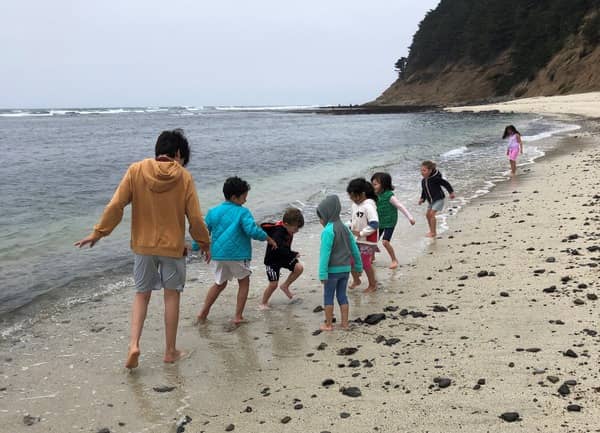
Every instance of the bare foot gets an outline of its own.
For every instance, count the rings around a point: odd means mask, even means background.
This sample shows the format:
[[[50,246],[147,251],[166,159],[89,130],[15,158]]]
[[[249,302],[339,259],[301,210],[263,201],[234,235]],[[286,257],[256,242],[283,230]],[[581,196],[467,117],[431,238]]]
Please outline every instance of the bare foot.
[[[292,292],[290,290],[288,286],[281,285],[280,288],[285,294],[289,299],[291,299],[293,298],[295,294]]]
[[[346,331],[350,330],[350,327],[348,323],[344,324],[341,324],[340,327],[341,329]]]
[[[193,324],[194,325],[204,324],[207,322],[207,318],[205,316],[199,315],[196,318],[196,319]]]
[[[434,238],[436,237],[436,233],[428,232],[425,236],[425,237],[430,238]]]
[[[240,316],[241,317],[236,317],[230,321],[235,325],[240,325],[247,322],[244,318]]]
[[[140,352],[139,348],[135,348],[137,349],[131,349],[129,350],[125,366],[125,368],[130,369],[132,369],[138,367],[139,361]]]
[[[333,327],[332,325],[328,325],[324,323],[320,325],[320,330],[323,331],[333,331]]]
[[[268,304],[265,304],[261,303],[258,305],[258,309],[262,311],[270,310],[271,308],[272,307]]]
[[[349,287],[351,289],[353,289],[361,285],[361,280],[359,279],[355,279],[357,280],[353,280]]]
[[[188,355],[188,352],[183,351],[179,350],[176,350],[172,353],[166,354],[165,355],[163,359],[164,363],[174,363],[184,358]]]
[[[392,261],[389,267],[389,269],[396,269],[398,266],[398,262],[396,261]]]
[[[368,286],[365,290],[364,288],[364,293],[372,293],[376,291],[377,287],[375,286]]]

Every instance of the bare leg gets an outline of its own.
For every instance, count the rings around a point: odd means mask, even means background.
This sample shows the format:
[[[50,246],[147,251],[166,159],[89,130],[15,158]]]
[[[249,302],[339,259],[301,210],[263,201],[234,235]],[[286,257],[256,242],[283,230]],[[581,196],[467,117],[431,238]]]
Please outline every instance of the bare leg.
[[[340,304],[341,318],[341,328],[345,329],[349,329],[349,322],[348,317],[349,319],[349,305],[347,304],[342,304],[341,306]]]
[[[360,275],[359,273],[355,271],[351,271],[352,279],[353,280],[349,287],[351,289],[353,289],[361,285]]]
[[[324,331],[332,331],[333,329],[333,309],[334,309],[333,305],[326,305],[325,307],[324,305],[325,319],[325,323],[320,326],[320,329]]]
[[[390,242],[386,240],[382,240],[382,243],[384,247],[388,253],[391,259],[390,269],[394,269],[398,267],[398,262],[396,257],[395,252]]]
[[[290,273],[284,283],[280,286],[281,290],[285,293],[288,298],[291,299],[294,297],[294,293],[290,291],[289,287],[303,272],[304,269],[302,263],[296,263],[293,272]]]
[[[510,160],[511,174],[513,174],[513,176],[516,172],[516,161]]]
[[[206,296],[202,310],[198,313],[197,319],[199,322],[203,322],[206,320],[212,306],[220,294],[225,288],[227,284],[226,280],[223,284],[213,284],[209,290]]]
[[[238,280],[239,286],[237,297],[236,309],[235,316],[233,322],[235,324],[239,324],[243,322],[243,312],[248,297],[249,289],[249,276],[248,276],[240,280]]]
[[[277,288],[278,284],[278,281],[270,281],[266,289],[264,291],[261,303],[259,304],[259,308],[265,310],[270,308],[269,304],[269,300],[272,295]]]
[[[184,353],[176,349],[176,341],[179,317],[180,303],[180,291],[164,288],[164,317],[165,329],[166,345],[164,359],[164,363],[172,363],[178,361]]]
[[[436,231],[436,227],[437,223],[436,218],[436,211],[429,209],[426,214],[427,219],[430,231],[426,236],[427,237],[435,238],[437,234]]]
[[[364,270],[368,280],[368,287],[363,291],[366,293],[371,292],[375,292],[377,288],[377,284],[375,276],[375,271],[373,267],[369,267],[371,268]]]
[[[144,323],[146,316],[149,302],[151,298],[152,291],[148,291],[144,292],[137,292],[135,295],[132,307],[131,326],[129,348],[125,367],[131,369],[137,367],[140,353],[139,345]]]

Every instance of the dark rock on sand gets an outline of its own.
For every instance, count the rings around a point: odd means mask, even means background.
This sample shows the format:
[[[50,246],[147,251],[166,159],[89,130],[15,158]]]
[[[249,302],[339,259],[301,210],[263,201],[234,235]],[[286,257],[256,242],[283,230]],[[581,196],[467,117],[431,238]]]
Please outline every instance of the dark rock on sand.
[[[567,411],[572,412],[579,412],[582,410],[582,406],[576,404],[572,404],[567,406]]]
[[[552,383],[554,384],[558,382],[559,380],[559,378],[555,376],[547,376],[547,380]]]
[[[588,300],[592,300],[594,301],[598,299],[598,296],[596,294],[592,293],[588,293],[587,295],[586,293],[586,296]]]
[[[485,277],[489,275],[489,272],[485,270],[484,270],[477,272],[477,277]]]
[[[160,393],[164,393],[173,391],[176,387],[174,386],[160,386],[158,387],[153,387],[153,390],[156,392]]]
[[[565,396],[569,394],[570,394],[570,390],[568,386],[564,383],[558,388],[558,392],[561,396]]]
[[[41,418],[28,415],[25,415],[23,418],[23,423],[27,426],[31,426],[36,423],[40,422]]]
[[[552,293],[556,292],[557,289],[555,285],[553,285],[551,286],[543,289],[543,292],[548,293]]]
[[[350,417],[350,414],[346,412],[341,412],[340,414],[340,418],[345,419]]]
[[[441,388],[445,388],[451,385],[451,379],[443,377],[438,377],[433,379],[434,383],[437,383],[438,387]]]
[[[374,325],[378,323],[386,318],[386,315],[383,313],[376,313],[372,314],[369,314],[364,320],[364,322],[370,325]]]
[[[486,383],[486,379],[482,378],[478,380],[477,383],[479,385],[485,385]]]
[[[234,424],[230,424],[225,428],[226,429],[224,430],[229,432],[234,430],[235,429],[235,425]]]
[[[332,385],[336,383],[335,382],[333,379],[326,379],[322,381],[322,386],[327,387]]]
[[[325,350],[323,349],[327,348],[327,344],[323,342],[319,344],[316,349],[320,351]]]
[[[105,427],[106,428],[101,428],[101,429],[96,432],[98,433],[111,433],[110,429]]]
[[[287,416],[285,416],[285,417],[281,419],[281,423],[286,424],[290,422],[291,421],[291,417]]]
[[[323,332],[319,329],[318,329],[314,331],[313,331],[312,335],[315,336],[316,336],[322,333]]]
[[[526,351],[532,353],[536,353],[542,350],[539,348],[529,348],[527,349],[526,350]]]
[[[347,387],[349,388],[342,387],[340,391],[343,393],[341,394],[351,397],[360,397],[362,394],[359,388],[357,387]]]
[[[387,346],[391,346],[396,344],[400,342],[400,339],[398,338],[390,338],[386,340],[384,344]]]
[[[323,311],[325,309],[320,305],[318,306],[313,309],[313,313],[319,313]]]
[[[338,350],[337,354],[341,356],[348,356],[352,355],[358,351],[358,348],[351,347],[347,347]]]
[[[394,312],[398,310],[400,308],[396,306],[386,306],[384,309],[385,312]]]
[[[433,311],[436,312],[448,312],[448,309],[446,307],[438,305],[434,305],[436,306],[433,306]]]
[[[548,257],[547,259],[546,257],[546,262],[551,263],[557,262],[556,261],[555,257]]]
[[[503,297],[509,297],[509,293],[504,291],[502,292],[500,292],[500,296]]]
[[[501,413],[500,418],[503,420],[507,422],[513,422],[521,420],[518,412],[506,412],[502,414]]]
[[[295,410],[299,410],[303,409],[303,404],[299,403],[297,404],[295,404],[294,407]]]
[[[244,409],[245,414],[246,413],[251,413],[253,411],[252,407],[248,406]]]
[[[571,349],[566,350],[568,351],[563,352],[563,355],[567,357],[576,358],[579,356]]]
[[[464,276],[460,276],[458,279],[462,281],[466,280],[467,278],[468,280],[468,276],[466,275],[462,275]]]

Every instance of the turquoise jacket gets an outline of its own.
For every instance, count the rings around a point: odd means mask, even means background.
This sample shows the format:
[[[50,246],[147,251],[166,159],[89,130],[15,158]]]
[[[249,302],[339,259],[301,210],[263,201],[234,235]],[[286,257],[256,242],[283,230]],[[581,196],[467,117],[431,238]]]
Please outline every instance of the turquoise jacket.
[[[328,273],[339,273],[350,272],[352,269],[358,272],[362,272],[363,267],[359,250],[355,239],[350,230],[347,230],[350,247],[351,251],[347,251],[347,264],[341,264],[334,266],[330,266],[330,259],[332,252],[335,247],[339,248],[343,246],[341,245],[334,246],[335,233],[334,230],[334,224],[330,221],[324,228],[321,234],[320,259],[319,262],[319,278],[321,281],[328,280]],[[350,263],[350,257],[352,257],[354,261],[354,266],[352,267]],[[335,255],[339,255],[340,251],[339,252]]]
[[[211,259],[217,261],[235,261],[250,260],[252,257],[252,252],[251,239],[263,241],[267,240],[267,235],[256,223],[251,213],[247,208],[229,201],[225,201],[219,205],[209,210],[206,216],[205,220],[207,227],[211,234]]]

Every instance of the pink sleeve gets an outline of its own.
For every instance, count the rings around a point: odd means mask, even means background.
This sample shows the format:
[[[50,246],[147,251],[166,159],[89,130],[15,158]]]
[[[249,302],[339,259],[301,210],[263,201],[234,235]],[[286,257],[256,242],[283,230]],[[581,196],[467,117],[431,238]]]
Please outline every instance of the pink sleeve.
[[[407,219],[411,220],[415,219],[413,217],[407,209],[399,201],[395,196],[391,196],[390,199],[390,203],[396,208],[402,212]]]

